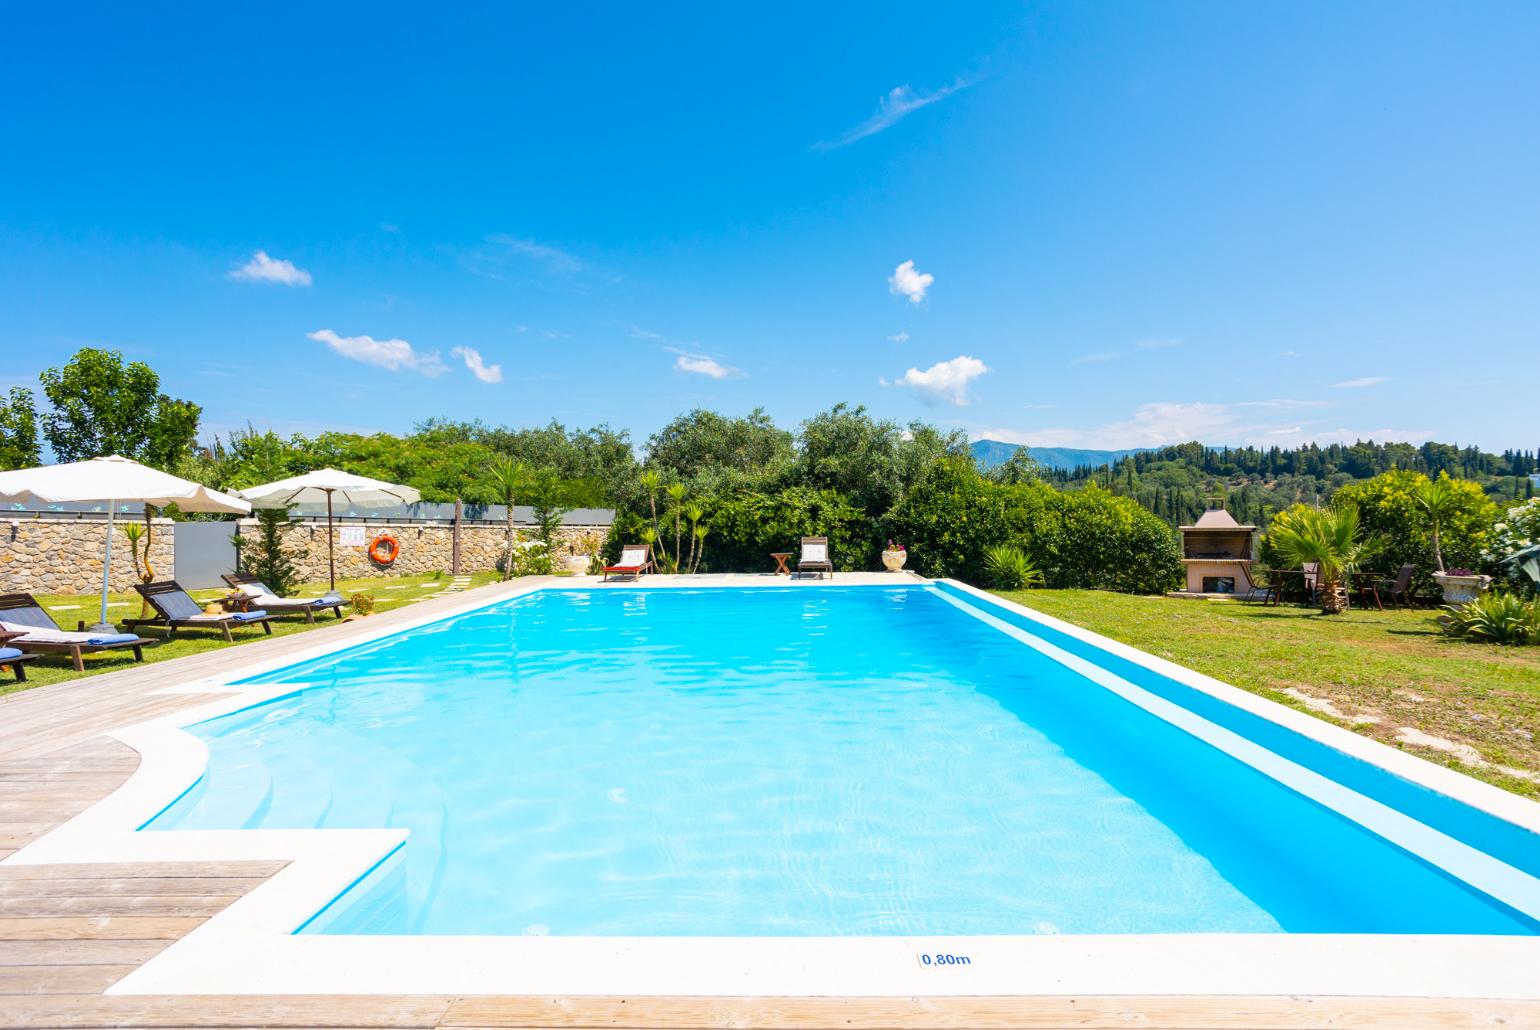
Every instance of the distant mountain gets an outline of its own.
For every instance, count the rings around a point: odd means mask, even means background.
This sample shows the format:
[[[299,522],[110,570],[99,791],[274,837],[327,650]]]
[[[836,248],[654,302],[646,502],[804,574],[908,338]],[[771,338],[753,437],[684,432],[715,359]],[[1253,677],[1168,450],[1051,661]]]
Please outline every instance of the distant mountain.
[[[1044,466],[1055,469],[1070,470],[1083,466],[1096,466],[1117,461],[1124,457],[1137,453],[1141,449],[1108,450],[1044,447],[1028,447],[1031,457]],[[970,447],[973,457],[981,469],[987,470],[1004,464],[1022,445],[990,440],[978,440],[971,443]]]

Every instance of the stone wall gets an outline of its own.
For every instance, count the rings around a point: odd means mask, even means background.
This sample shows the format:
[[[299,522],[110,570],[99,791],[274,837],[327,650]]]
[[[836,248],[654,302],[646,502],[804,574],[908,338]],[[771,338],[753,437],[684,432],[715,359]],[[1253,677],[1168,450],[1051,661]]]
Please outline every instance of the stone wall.
[[[63,593],[89,593],[100,589],[106,528],[106,520],[68,520],[17,518],[10,521],[0,519],[0,592]],[[156,518],[152,524],[151,566],[159,579],[174,577],[174,521]],[[116,520],[112,567],[113,573],[111,586],[114,591],[127,591],[140,579],[135,573],[127,539],[120,530],[127,522],[143,523],[137,516]]]
[[[106,523],[104,519],[61,520],[19,517],[13,521],[0,520],[0,593],[22,591],[47,594],[86,594],[100,589]],[[364,546],[342,546],[343,523],[335,526],[337,575],[340,579],[410,575],[452,569],[452,526],[441,523],[364,527]],[[301,582],[324,582],[327,578],[326,523],[304,522],[286,529],[286,541],[299,555],[296,561]],[[461,572],[493,570],[504,551],[505,529],[501,526],[465,523],[461,530]],[[175,578],[174,547],[175,523],[166,519],[155,519],[150,560],[157,580]],[[134,519],[118,519],[113,548],[112,590],[126,593],[138,580],[121,526]],[[608,527],[566,526],[557,532],[556,561],[588,544],[603,546]],[[382,566],[368,559],[367,544],[384,531],[397,538],[401,554],[391,566]],[[240,533],[247,540],[257,536],[256,520],[241,520]],[[520,539],[535,539],[530,529],[521,528]]]
[[[452,570],[453,527],[439,522],[383,526],[364,526],[363,546],[343,546],[344,524],[333,527],[337,579],[345,579],[409,575]],[[327,524],[307,522],[285,529],[285,545],[297,554],[294,560],[301,582],[324,582],[328,577]],[[506,536],[505,527],[480,524],[461,525],[461,573],[494,570],[504,551]],[[565,526],[557,532],[554,558],[558,561],[580,549],[585,542],[602,547],[608,527]],[[368,557],[368,544],[385,532],[396,539],[400,547],[398,558],[389,566],[381,566]],[[248,540],[255,540],[259,531],[256,520],[241,520],[241,535]],[[521,540],[536,539],[529,529],[519,529]]]

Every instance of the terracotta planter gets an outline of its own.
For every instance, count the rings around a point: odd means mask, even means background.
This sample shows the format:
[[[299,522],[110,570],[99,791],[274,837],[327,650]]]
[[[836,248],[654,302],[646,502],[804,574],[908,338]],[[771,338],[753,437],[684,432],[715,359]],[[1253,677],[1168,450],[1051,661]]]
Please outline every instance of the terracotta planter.
[[[887,572],[894,573],[899,572],[903,567],[907,558],[907,552],[902,550],[884,550],[880,556]]]
[[[1435,573],[1433,577],[1443,590],[1443,599],[1447,604],[1462,605],[1473,601],[1489,588],[1492,577],[1485,575],[1456,576],[1445,573]]]

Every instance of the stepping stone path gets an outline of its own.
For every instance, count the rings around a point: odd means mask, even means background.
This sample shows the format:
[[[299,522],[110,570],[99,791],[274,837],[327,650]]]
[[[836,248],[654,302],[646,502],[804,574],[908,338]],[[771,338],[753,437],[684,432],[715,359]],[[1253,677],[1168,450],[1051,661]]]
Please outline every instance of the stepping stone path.
[[[471,583],[471,577],[468,575],[455,576],[451,581],[446,592],[459,592],[468,588]]]

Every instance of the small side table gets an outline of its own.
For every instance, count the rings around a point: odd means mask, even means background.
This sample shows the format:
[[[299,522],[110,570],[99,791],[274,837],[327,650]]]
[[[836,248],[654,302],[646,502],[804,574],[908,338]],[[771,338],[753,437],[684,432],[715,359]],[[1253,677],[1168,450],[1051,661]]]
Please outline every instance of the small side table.
[[[776,567],[773,574],[778,575],[790,575],[791,571],[787,563],[789,559],[793,556],[793,552],[772,552],[770,556],[776,561]]]
[[[226,612],[246,612],[251,610],[252,604],[252,598],[244,593],[236,592],[216,600]]]

